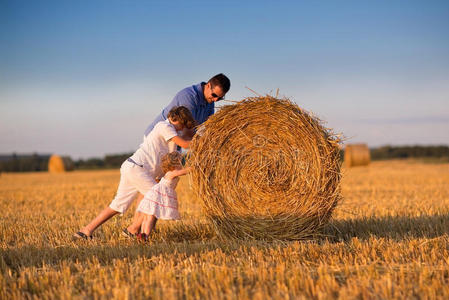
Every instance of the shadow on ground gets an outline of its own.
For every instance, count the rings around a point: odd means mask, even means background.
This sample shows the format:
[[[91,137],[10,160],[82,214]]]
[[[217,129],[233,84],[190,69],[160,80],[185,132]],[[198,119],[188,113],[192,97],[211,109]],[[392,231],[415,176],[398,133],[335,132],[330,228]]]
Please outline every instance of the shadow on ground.
[[[61,264],[75,262],[83,264],[93,263],[105,266],[114,264],[115,260],[125,259],[129,262],[145,259],[162,259],[166,256],[176,255],[181,259],[202,253],[218,250],[229,255],[242,247],[256,247],[262,249],[267,249],[278,247],[280,243],[270,243],[263,241],[225,240],[218,238],[210,224],[201,223],[185,225],[181,224],[168,227],[160,227],[151,237],[150,241],[146,243],[137,240],[124,237],[117,234],[109,236],[100,233],[94,240],[82,240],[72,241],[68,239],[60,245],[42,245],[38,246],[32,245],[6,249],[0,249],[0,273],[10,272],[17,273],[24,268],[32,267],[39,268],[48,265],[58,268]]]
[[[103,265],[111,265],[115,260],[126,259],[130,261],[176,254],[183,256],[190,256],[219,249],[223,252],[230,254],[242,247],[253,247],[264,249],[283,247],[288,247],[289,241],[278,241],[272,242],[264,241],[231,239],[227,240],[218,238],[210,224],[199,223],[190,225],[183,224],[160,229],[154,234],[150,243],[144,244],[137,241],[121,238],[117,236],[105,237],[92,241],[67,242],[58,246],[26,246],[8,249],[0,249],[0,272],[19,272],[21,268],[32,267],[40,268],[45,265],[59,266],[63,261],[86,263],[97,262]],[[335,220],[326,226],[322,232],[324,236],[315,241],[342,242],[347,242],[354,238],[365,240],[371,238],[387,238],[399,241],[416,238],[426,238],[430,239],[449,234],[449,214],[441,215],[409,217],[399,216],[376,217],[339,221]]]
[[[412,217],[400,216],[392,216],[376,217],[346,220],[334,220],[322,231],[329,241],[347,241],[353,238],[363,239],[368,239],[372,237],[384,238],[388,238],[396,240],[401,240],[417,238],[434,238],[449,234],[449,214],[444,214],[440,215],[425,215]]]

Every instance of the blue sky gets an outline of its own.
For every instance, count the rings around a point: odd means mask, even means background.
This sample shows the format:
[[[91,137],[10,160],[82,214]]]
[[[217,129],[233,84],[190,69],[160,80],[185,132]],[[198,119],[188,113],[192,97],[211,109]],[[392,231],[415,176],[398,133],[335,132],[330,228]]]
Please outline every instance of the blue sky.
[[[417,144],[449,144],[449,1],[133,1],[0,1],[0,153],[56,153],[70,155],[75,158],[100,157],[108,153],[133,152],[140,144],[145,128],[180,89],[207,79],[222,71],[231,79],[232,87],[226,98],[236,100],[253,95],[246,86],[262,94],[280,89],[280,93],[325,120],[328,126],[345,135],[349,142],[366,142],[371,146]]]

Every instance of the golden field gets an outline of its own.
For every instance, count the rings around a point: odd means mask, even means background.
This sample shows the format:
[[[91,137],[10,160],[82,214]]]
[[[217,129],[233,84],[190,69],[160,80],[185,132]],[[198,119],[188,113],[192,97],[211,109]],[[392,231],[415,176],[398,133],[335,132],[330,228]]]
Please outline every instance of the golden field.
[[[333,221],[323,230],[321,238],[300,242],[276,242],[225,240],[219,238],[201,214],[201,205],[191,197],[188,178],[184,178],[178,186],[182,221],[160,221],[149,245],[122,238],[121,229],[130,223],[134,206],[122,217],[115,217],[94,233],[94,241],[71,242],[71,234],[88,222],[113,199],[119,180],[119,170],[79,171],[61,174],[38,173],[0,174],[0,295],[1,299],[28,298],[44,298],[67,299],[76,298],[215,299],[449,299],[449,164],[426,164],[416,161],[373,162],[369,166],[343,170],[342,193],[344,198],[333,214]]]

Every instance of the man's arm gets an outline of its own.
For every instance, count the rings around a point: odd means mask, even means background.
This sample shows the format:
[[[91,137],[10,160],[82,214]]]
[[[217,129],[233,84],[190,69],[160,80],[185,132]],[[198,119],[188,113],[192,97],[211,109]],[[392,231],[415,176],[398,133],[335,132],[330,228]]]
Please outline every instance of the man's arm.
[[[187,108],[192,114],[193,115],[195,115],[196,107],[196,103],[194,95],[193,95],[189,93],[183,93],[183,91],[181,91],[175,96],[173,100],[169,105],[166,110],[167,115],[170,110],[170,109],[176,106],[183,106]],[[166,118],[166,114],[164,117]],[[164,111],[165,113],[165,108]]]

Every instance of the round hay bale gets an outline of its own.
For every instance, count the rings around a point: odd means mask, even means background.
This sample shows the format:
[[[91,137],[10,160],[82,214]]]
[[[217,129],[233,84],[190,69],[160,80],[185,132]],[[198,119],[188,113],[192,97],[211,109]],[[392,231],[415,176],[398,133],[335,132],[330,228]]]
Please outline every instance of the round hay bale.
[[[344,156],[344,162],[347,167],[361,166],[365,166],[369,164],[370,162],[370,151],[367,145],[365,144],[350,144],[345,147]]]
[[[340,198],[340,187],[339,138],[332,134],[330,130],[322,126],[320,121],[291,102],[287,99],[280,100],[270,96],[247,98],[236,104],[224,106],[207,120],[192,141],[188,164],[192,167],[191,178],[192,188],[196,196],[202,200],[204,212],[212,222],[219,234],[234,238],[252,238],[270,240],[298,240],[314,236],[317,230],[328,221]]]
[[[73,161],[68,157],[63,157],[53,154],[50,158],[48,164],[48,171],[51,173],[61,173],[67,171],[72,171],[74,167]]]

